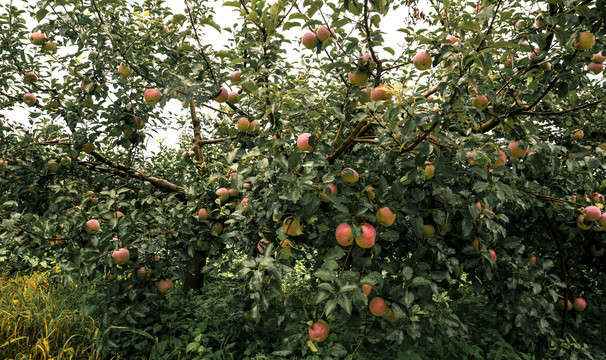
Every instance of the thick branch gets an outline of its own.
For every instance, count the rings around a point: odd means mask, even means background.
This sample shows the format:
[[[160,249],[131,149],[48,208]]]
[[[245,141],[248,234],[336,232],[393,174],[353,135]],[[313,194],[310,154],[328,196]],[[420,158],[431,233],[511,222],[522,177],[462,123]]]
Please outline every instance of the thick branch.
[[[209,144],[218,143],[229,140],[235,139],[238,136],[230,136],[228,137],[216,139],[205,139],[207,140],[201,139],[196,141],[197,144],[200,145]]]

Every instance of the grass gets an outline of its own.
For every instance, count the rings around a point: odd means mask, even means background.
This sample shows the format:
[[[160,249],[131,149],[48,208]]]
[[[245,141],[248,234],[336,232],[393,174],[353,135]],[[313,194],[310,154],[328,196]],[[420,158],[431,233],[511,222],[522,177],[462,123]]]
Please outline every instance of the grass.
[[[11,275],[5,272],[0,275],[0,359],[51,359],[55,360],[70,359],[95,359],[95,337],[99,331],[93,318],[86,318],[78,309],[75,287],[56,284],[49,282],[49,272],[40,272],[25,276],[21,274]]]

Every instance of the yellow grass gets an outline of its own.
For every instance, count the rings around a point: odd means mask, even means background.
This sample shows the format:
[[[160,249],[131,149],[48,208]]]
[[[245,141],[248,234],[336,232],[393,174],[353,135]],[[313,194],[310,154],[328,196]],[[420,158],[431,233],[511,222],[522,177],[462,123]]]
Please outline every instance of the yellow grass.
[[[52,284],[49,280],[49,272],[24,276],[16,275],[10,276],[6,273],[0,274],[0,359],[25,359],[32,360],[95,359],[94,338],[98,331],[94,319],[85,317],[79,310],[73,295],[75,288]]]

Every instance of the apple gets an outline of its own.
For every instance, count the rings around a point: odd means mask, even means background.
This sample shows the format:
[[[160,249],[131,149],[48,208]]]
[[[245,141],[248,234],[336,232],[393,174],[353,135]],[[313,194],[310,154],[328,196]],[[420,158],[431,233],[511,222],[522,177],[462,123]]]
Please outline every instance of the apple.
[[[389,227],[390,226],[394,223],[396,218],[396,214],[394,212],[393,213],[389,207],[385,206],[377,210],[375,214],[376,219],[379,224],[385,227]]]
[[[236,91],[229,91],[228,96],[227,102],[231,104],[233,104],[237,102],[239,97],[239,93]]]
[[[547,25],[546,21],[544,19],[545,15],[544,13],[540,13],[537,18],[534,24],[537,29],[540,28],[541,28]]]
[[[66,167],[70,165],[72,161],[70,157],[69,157],[66,156],[61,158],[60,163],[61,166]]]
[[[508,145],[508,149],[511,151],[511,159],[525,156],[529,150],[528,147],[525,149],[520,148],[519,145],[519,141],[511,141]]]
[[[42,50],[43,51],[47,53],[52,54],[56,53],[57,49],[57,45],[56,43],[52,41],[47,41],[49,42],[44,43],[41,48]]]
[[[595,43],[595,37],[592,33],[586,32],[582,32],[575,38],[574,42],[574,46],[577,50],[582,51],[590,49]]]
[[[231,188],[227,191],[229,191],[229,195],[230,197],[234,197],[239,195],[239,191],[233,188]]]
[[[601,73],[603,70],[603,65],[604,64],[591,62],[591,63],[587,65],[587,70],[592,72],[592,73],[596,75]]]
[[[252,134],[257,133],[260,129],[260,125],[259,121],[255,120],[254,120],[250,122],[250,126],[249,127],[248,132]]]
[[[600,209],[596,206],[591,205],[593,206],[586,206],[582,213],[584,217],[585,220],[590,221],[596,221],[600,219],[602,215]]]
[[[251,185],[250,183],[246,182],[247,183],[243,183],[242,187],[245,189],[250,189]]]
[[[582,298],[578,298],[574,300],[573,306],[575,310],[579,311],[583,311],[585,310],[587,305],[586,301]]]
[[[144,128],[146,124],[139,116],[134,116],[134,121],[132,125],[133,128],[139,130]]]
[[[150,88],[150,89],[145,90],[144,95],[145,102],[150,105],[155,105],[159,101],[161,97],[161,93],[158,89],[154,88]]]
[[[376,62],[373,60],[372,55],[367,53],[362,56],[358,63],[361,65],[363,65],[367,62],[369,62],[369,69],[371,69],[371,70],[376,68]]]
[[[124,216],[124,214],[120,211],[116,211],[114,214],[114,218],[118,219]]]
[[[29,37],[30,42],[35,45],[42,45],[45,43],[46,39],[45,35],[44,34],[39,32],[34,32],[36,33],[32,33]]]
[[[584,220],[585,220],[585,218],[583,214],[580,214],[577,219],[577,227],[583,230],[587,230],[591,228],[592,225],[590,224],[586,224]]]
[[[392,97],[391,91],[392,89],[388,86],[384,85],[380,85],[371,91],[371,95],[370,96],[372,101],[390,100]]]
[[[423,226],[423,234],[426,238],[430,238],[434,236],[435,234],[435,228],[433,225],[429,224]]]
[[[85,144],[84,142],[82,149],[85,153],[89,154],[93,152],[95,150],[95,146],[93,143],[87,142]]]
[[[211,215],[209,211],[207,209],[203,208],[201,209],[200,209],[198,213],[198,217],[201,219],[208,219]]]
[[[98,221],[94,219],[93,219],[86,221],[84,228],[87,233],[94,234],[99,231],[100,227],[100,225]]]
[[[363,286],[362,284],[362,289],[365,295],[368,296],[370,295],[368,294],[370,294],[372,290],[372,286],[370,285],[364,284]]]
[[[33,72],[27,72],[24,76],[24,81],[27,82],[32,83],[38,80],[38,79],[37,75]]]
[[[308,331],[310,339],[317,342],[323,342],[328,337],[329,333],[329,326],[324,320],[320,320],[316,322],[314,322],[312,326],[308,328]]]
[[[241,81],[241,73],[240,71],[237,71],[230,73],[230,79],[232,83],[237,83]]]
[[[374,192],[374,188],[371,186],[370,186],[366,188],[366,194],[370,201],[374,200],[376,196]]]
[[[330,194],[331,196],[335,196],[339,193],[338,192],[337,186],[331,183],[326,185],[330,190]],[[329,202],[330,200],[328,197],[328,195],[324,189],[323,189],[321,194],[320,192],[320,197],[322,201]]]
[[[215,233],[217,236],[223,233],[224,229],[224,226],[220,223],[214,223],[211,227],[211,232]]]
[[[248,205],[248,198],[243,198],[240,203],[240,204],[244,205],[243,209],[241,210],[245,213],[249,211],[250,211],[250,207]]]
[[[536,256],[533,256],[529,258],[529,263],[533,265],[534,266],[536,266],[537,262],[537,260]]]
[[[215,193],[222,202],[227,200],[229,197],[230,196],[229,191],[227,188],[222,187],[218,189],[217,189]]]
[[[376,316],[383,316],[387,313],[389,309],[384,299],[380,297],[376,297],[371,300],[369,305],[369,309],[372,314]]]
[[[305,152],[309,152],[313,150],[313,146],[312,145],[313,141],[313,137],[311,143],[310,140],[311,134],[309,133],[306,133],[299,135],[297,139],[297,146],[300,151]]]
[[[590,198],[590,200],[594,203],[600,203],[605,201],[605,199],[604,195],[601,194],[596,192],[597,193],[592,194]]]
[[[0,160],[0,172],[2,172],[6,171],[8,166],[8,162],[5,160]]]
[[[124,248],[121,248],[118,250],[113,251],[111,256],[113,260],[114,263],[118,265],[122,265],[126,264],[129,260],[130,258],[130,254],[128,249]]]
[[[571,134],[571,138],[576,140],[580,140],[584,137],[584,133],[583,130],[579,129],[575,129]]]
[[[536,55],[538,55],[538,54],[540,50],[538,47],[535,47],[532,52],[528,53],[528,58],[531,59]]]
[[[348,76],[349,82],[354,85],[361,86],[365,85],[368,79],[368,77],[365,73],[357,69],[353,71],[355,72],[350,72]]]
[[[488,98],[484,95],[476,95],[476,96],[472,101],[472,106],[473,106],[481,111],[485,110],[487,107],[489,102]]]
[[[359,238],[355,239],[357,245],[362,248],[370,248],[374,246],[375,242],[376,235],[376,231],[374,227],[367,223],[365,223],[360,225],[362,229],[362,233]]]
[[[347,183],[354,183],[358,182],[359,178],[359,174],[354,170],[350,168],[346,168],[341,172],[341,176],[342,182]]]
[[[606,141],[605,143],[602,143],[597,147],[602,150],[606,150]]]
[[[606,56],[602,55],[602,53],[601,51],[595,54],[594,54],[591,60],[596,63],[602,63],[606,60]]]
[[[60,168],[60,165],[56,162],[51,160],[47,163],[47,167],[49,171],[50,172],[54,174],[58,172]]]
[[[430,55],[426,52],[422,51],[418,53],[413,57],[413,64],[417,70],[426,70],[430,68],[432,64],[432,59]]]
[[[316,30],[317,38],[320,42],[323,42],[329,39],[334,33],[333,31],[324,26],[321,26]]]
[[[120,64],[118,68],[118,71],[120,75],[124,77],[128,77],[132,74],[133,70],[129,66],[122,64]]]
[[[572,310],[573,306],[572,302],[569,300],[568,299],[567,306],[567,311],[568,311]],[[563,309],[564,309],[564,301],[562,298],[558,303],[560,308]]]
[[[431,162],[427,161],[426,160],[425,165],[426,165],[423,171],[423,179],[427,180],[431,179],[434,175],[435,169],[434,165]]]
[[[163,294],[169,293],[169,292],[173,291],[174,287],[173,281],[169,279],[166,279],[158,281],[157,286],[158,291]]]
[[[445,45],[449,45],[452,46],[457,43],[460,42],[460,39],[452,35],[447,35],[446,38],[447,42],[444,42]]]
[[[505,165],[505,164],[507,161],[507,155],[503,150],[499,150],[500,154],[500,156],[495,162],[492,166],[493,169],[498,167],[501,166]]]
[[[249,130],[250,125],[250,121],[246,118],[244,117],[242,117],[238,119],[237,126],[238,131],[243,132],[245,132]]]
[[[353,235],[351,226],[348,223],[344,222],[337,226],[335,233],[335,236],[338,243],[342,246],[349,246],[353,244]]]
[[[592,256],[597,257],[603,256],[605,252],[605,248],[603,246],[599,249],[596,248],[595,245],[592,245],[590,249]]]
[[[229,94],[228,90],[224,87],[221,87],[220,92],[215,98],[215,101],[219,103],[223,103],[227,101],[229,98]]]
[[[264,252],[264,246],[262,246],[262,243],[269,244],[269,241],[264,238],[262,239],[261,239],[257,245],[258,252],[259,251],[262,255]]]
[[[36,97],[35,95],[30,93],[25,93],[27,94],[23,95],[23,102],[28,105],[31,106],[35,104],[36,102]]]
[[[492,259],[492,260],[496,262],[497,260],[497,256],[494,250],[490,249],[489,252]]]
[[[295,236],[300,235],[304,232],[302,232],[302,227],[301,223],[299,219],[294,219],[291,217],[289,217],[284,220],[283,225],[283,229],[286,234],[290,236]]]
[[[504,68],[508,68],[512,69],[514,66],[514,58],[512,57],[509,58],[508,57],[504,63],[503,62]]]
[[[302,42],[304,46],[308,49],[312,49],[316,46],[318,42],[318,38],[316,34],[312,32],[306,32],[302,37]]]

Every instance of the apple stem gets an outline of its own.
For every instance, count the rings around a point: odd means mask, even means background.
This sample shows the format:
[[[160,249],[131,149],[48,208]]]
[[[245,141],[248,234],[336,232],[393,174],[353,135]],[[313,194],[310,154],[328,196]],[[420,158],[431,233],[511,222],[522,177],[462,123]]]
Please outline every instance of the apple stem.
[[[373,321],[371,323],[365,333],[363,337],[358,343],[354,351],[351,355],[355,355],[362,343],[371,329],[373,325],[377,318],[378,317],[374,317]]]

